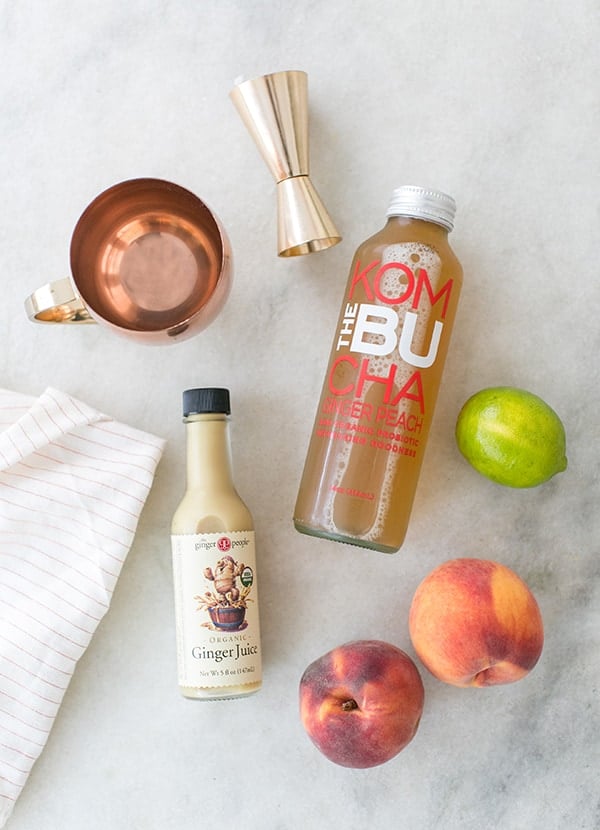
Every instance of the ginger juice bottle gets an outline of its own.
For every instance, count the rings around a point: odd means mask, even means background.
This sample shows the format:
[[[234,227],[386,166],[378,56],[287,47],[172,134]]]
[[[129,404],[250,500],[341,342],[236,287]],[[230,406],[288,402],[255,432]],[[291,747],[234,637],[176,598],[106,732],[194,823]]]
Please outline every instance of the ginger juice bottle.
[[[391,553],[397,551],[404,540],[435,405],[462,282],[462,269],[448,242],[456,208],[454,199],[442,193],[415,186],[404,186],[394,190],[384,228],[363,243],[354,255],[314,424],[294,513],[294,525],[300,532]]]
[[[183,410],[187,436],[187,490],[173,517],[171,531],[176,619],[178,678],[180,691],[185,697],[203,699],[243,697],[261,688],[261,655],[253,517],[234,487],[229,434],[230,395],[227,389],[207,388],[185,390],[183,397]]]

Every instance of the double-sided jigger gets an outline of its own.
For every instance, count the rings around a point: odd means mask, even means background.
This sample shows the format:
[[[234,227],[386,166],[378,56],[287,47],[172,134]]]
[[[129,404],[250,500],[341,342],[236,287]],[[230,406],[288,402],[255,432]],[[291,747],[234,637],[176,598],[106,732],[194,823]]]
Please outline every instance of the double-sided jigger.
[[[307,74],[301,71],[283,71],[262,76],[238,83],[229,95],[277,183],[278,227],[278,254],[283,257],[301,255],[326,249],[338,243],[341,238],[309,177]]]

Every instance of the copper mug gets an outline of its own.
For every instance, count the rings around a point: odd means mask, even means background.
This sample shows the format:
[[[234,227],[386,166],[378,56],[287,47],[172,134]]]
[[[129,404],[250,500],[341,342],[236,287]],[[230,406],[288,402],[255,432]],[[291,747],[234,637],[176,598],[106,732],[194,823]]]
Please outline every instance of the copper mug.
[[[229,294],[232,274],[230,243],[218,219],[197,196],[176,184],[158,179],[140,178],[120,183],[101,193],[83,212],[73,232],[70,249],[71,277],[50,283],[37,290],[24,303],[30,320],[46,323],[99,322],[119,334],[144,343],[167,343],[189,338],[207,327],[221,310]]]

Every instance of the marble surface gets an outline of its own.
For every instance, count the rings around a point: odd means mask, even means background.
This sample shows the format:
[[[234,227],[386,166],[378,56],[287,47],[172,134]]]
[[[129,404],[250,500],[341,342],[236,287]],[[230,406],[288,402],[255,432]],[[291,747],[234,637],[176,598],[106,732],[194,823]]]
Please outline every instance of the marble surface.
[[[494,827],[510,830],[590,830],[600,827],[600,657],[599,369],[598,188],[598,6],[591,0],[486,3],[312,2],[131,0],[127,3],[26,0],[0,4],[0,157],[3,386],[35,396],[51,384],[128,423],[166,438],[168,445],[109,611],[75,673],[50,738],[8,822],[9,830],[188,830],[226,824],[246,829],[401,827],[417,830]],[[459,206],[453,244],[465,267],[465,288],[409,533],[401,552],[391,557],[298,535],[290,517],[349,262],[357,244],[380,227],[391,190],[400,183],[421,183],[453,193]],[[531,584],[547,627],[544,654],[534,672],[519,684],[488,690],[461,690],[440,684],[423,670],[427,705],[418,736],[397,759],[370,771],[351,771],[328,763],[307,741],[297,715],[297,684],[304,667],[322,652],[349,639],[381,637],[413,653],[407,631],[407,611],[417,582],[437,563],[457,555],[482,556],[509,564]],[[22,299],[41,283],[67,274],[70,233],[84,206],[106,186],[142,174],[170,179],[198,193],[221,216],[233,244],[236,277],[229,303],[210,329],[189,342],[158,349],[120,340],[99,327],[41,327],[26,320]],[[232,428],[237,483],[255,516],[260,552],[265,687],[244,701],[203,704],[180,699],[176,689],[169,523],[183,490],[184,434],[180,419],[180,391],[195,385],[229,385],[235,410]],[[286,261],[276,257],[274,184],[227,96],[235,78],[292,68],[309,73],[312,178],[345,239],[328,252]],[[466,397],[492,383],[524,386],[542,396],[561,414],[567,430],[569,470],[543,487],[522,492],[503,489],[481,478],[463,462],[453,442],[453,423]]]

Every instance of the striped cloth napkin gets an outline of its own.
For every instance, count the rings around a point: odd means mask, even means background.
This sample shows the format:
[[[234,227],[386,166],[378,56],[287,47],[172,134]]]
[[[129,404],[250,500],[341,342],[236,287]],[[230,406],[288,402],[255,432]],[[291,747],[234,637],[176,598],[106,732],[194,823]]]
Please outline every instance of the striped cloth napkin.
[[[120,570],[128,552],[164,446],[163,440],[119,423],[51,387],[36,399],[0,389],[0,827],[4,826],[33,765],[43,749],[78,659],[83,655],[100,620],[107,612]]]

